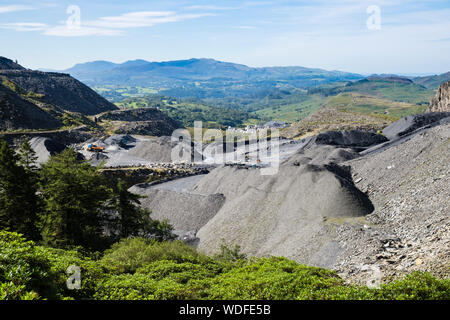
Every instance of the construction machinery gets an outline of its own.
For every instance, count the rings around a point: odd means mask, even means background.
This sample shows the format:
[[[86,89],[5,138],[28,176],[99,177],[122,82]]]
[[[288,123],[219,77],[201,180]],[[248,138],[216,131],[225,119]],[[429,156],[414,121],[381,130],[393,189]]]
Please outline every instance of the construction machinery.
[[[100,153],[104,151],[104,147],[97,146],[93,144],[89,144],[87,147],[87,151],[92,152],[98,152]]]

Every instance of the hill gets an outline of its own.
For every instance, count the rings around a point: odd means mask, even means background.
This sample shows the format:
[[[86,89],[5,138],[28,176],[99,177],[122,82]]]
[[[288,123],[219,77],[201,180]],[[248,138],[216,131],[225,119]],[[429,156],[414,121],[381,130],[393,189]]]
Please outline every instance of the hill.
[[[323,85],[310,89],[306,92],[301,90],[284,90],[276,94],[271,94],[264,98],[247,106],[253,116],[266,120],[274,120],[294,123],[301,120],[322,108],[330,108],[330,112],[318,113],[326,117],[318,123],[332,125],[337,125],[329,115],[342,111],[351,113],[358,118],[357,114],[364,114],[369,116],[382,117],[391,120],[395,120],[403,116],[420,112],[424,110],[433,96],[433,91],[414,83],[410,79],[393,76],[371,76],[367,78],[352,82],[340,82]],[[373,123],[372,118],[369,122],[371,128]],[[295,132],[291,132],[290,136],[296,136]],[[348,113],[343,117],[348,118]]]
[[[119,109],[94,91],[80,82],[66,74],[40,72],[26,69],[9,59],[0,56],[0,94],[1,112],[0,131],[9,131],[58,130],[85,125],[91,128],[95,127],[94,123],[88,119],[85,115],[94,115],[101,112]]]
[[[9,59],[4,57],[0,57],[0,70],[25,70],[25,68],[13,61]]]
[[[414,82],[418,84],[422,85],[430,89],[436,89],[443,83],[450,80],[450,72],[448,72],[440,75],[438,75],[421,77],[417,77],[413,79]]]
[[[179,123],[186,127],[194,127],[194,121],[202,121],[204,127],[211,128],[225,128],[229,126],[237,127],[242,125],[251,118],[248,113],[242,110],[237,110],[212,106],[207,104],[201,100],[197,99],[180,99],[156,95],[147,95],[142,97],[128,98],[116,103],[117,106],[130,109],[151,107],[152,108],[157,108]]]
[[[29,129],[51,129],[60,127],[62,124],[60,120],[45,111],[2,84],[0,84],[0,131],[5,131]]]
[[[328,131],[352,130],[377,131],[383,129],[390,121],[384,118],[356,112],[351,112],[329,107],[321,109],[298,122],[293,124],[289,127],[282,131],[282,135],[287,138],[303,138]]]
[[[191,59],[184,60],[161,62],[150,62],[143,60],[128,61],[121,64],[116,64],[104,61],[98,61],[81,64],[78,64],[71,68],[64,71],[91,85],[106,84],[112,84],[147,85],[150,83],[161,84],[165,82],[170,83],[179,83],[188,80],[194,81],[213,80],[239,80],[243,81],[270,80],[285,80],[300,81],[304,79],[314,79],[318,82],[329,80],[334,80],[335,78],[354,79],[362,78],[360,75],[350,73],[335,71],[327,71],[320,69],[315,69],[300,67],[275,67],[253,68],[240,64],[219,61],[212,59]]]
[[[184,60],[161,62],[150,62],[143,60],[136,60],[118,64],[102,61],[97,61],[76,65],[72,68],[62,71],[70,74],[81,81],[91,86],[97,91],[112,101],[117,102],[127,97],[139,95],[139,91],[179,98],[222,99],[231,97],[248,98],[263,97],[266,91],[281,88],[305,88],[337,81],[348,81],[362,79],[361,75],[345,72],[299,67],[276,67],[254,68],[239,64],[208,59],[191,59]]]
[[[139,108],[135,109],[130,109],[109,111],[97,116],[98,123],[109,132],[119,134],[132,134],[156,136],[170,136],[174,130],[182,128],[182,125],[168,116],[164,113],[155,108]]]
[[[26,70],[0,70],[0,76],[6,78],[10,81],[16,84],[25,90],[40,95],[40,100],[44,102],[58,106],[67,111],[81,113],[85,115],[92,115],[111,110],[118,109],[114,105],[99,95],[94,91],[82,83],[66,74],[54,73],[47,73],[38,71]]]
[[[396,102],[403,102],[420,105],[424,105],[428,104],[434,94],[433,91],[421,85],[415,83],[411,80],[407,78],[397,77],[388,77],[372,76],[365,79],[353,82],[349,82],[343,85],[324,87],[326,88],[321,87],[309,89],[308,93],[318,93],[326,96],[335,95],[344,92],[356,92],[362,94],[369,95],[383,99],[387,99]]]

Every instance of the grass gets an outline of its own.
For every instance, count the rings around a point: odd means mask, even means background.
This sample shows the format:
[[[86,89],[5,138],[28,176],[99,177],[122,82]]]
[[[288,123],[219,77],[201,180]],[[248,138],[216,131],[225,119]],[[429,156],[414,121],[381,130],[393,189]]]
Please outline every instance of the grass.
[[[339,110],[347,111],[365,114],[373,116],[382,116],[392,120],[396,120],[404,116],[412,114],[416,114],[424,111],[428,107],[423,105],[418,105],[406,102],[395,102],[387,99],[381,98],[375,96],[358,93],[349,92],[345,92],[328,99],[325,105],[328,107],[335,108]]]
[[[299,102],[294,103],[290,103],[273,107],[269,107],[259,110],[253,112],[250,114],[264,119],[278,121],[283,121],[289,123],[293,123],[301,120],[318,110],[326,100],[325,98],[319,95],[306,95],[299,97]]]

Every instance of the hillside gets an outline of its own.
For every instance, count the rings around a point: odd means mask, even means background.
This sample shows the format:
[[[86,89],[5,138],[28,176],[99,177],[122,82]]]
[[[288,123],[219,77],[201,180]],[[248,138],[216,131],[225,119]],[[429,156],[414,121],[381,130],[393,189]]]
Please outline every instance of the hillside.
[[[24,70],[0,70],[0,75],[5,77],[27,91],[42,95],[41,100],[50,104],[56,105],[67,111],[74,112],[78,112],[87,115],[92,115],[111,110],[117,109],[116,107],[87,86],[66,74],[52,73],[46,73],[38,71]]]
[[[313,88],[308,91],[310,93],[318,93],[326,96],[335,95],[344,92],[355,92],[397,102],[405,102],[413,104],[422,105],[428,104],[434,94],[433,90],[428,89],[420,85],[415,83],[410,79],[398,77],[386,77],[372,76],[365,79],[353,82],[349,82],[344,85]]]
[[[7,87],[0,83],[0,131],[7,131],[29,129],[53,129],[62,126],[61,121],[47,112],[22,97],[18,94]]]
[[[213,128],[225,128],[229,126],[237,127],[242,125],[251,118],[248,113],[242,110],[233,110],[212,106],[207,104],[201,100],[197,99],[180,99],[156,95],[147,95],[142,97],[130,98],[125,99],[120,102],[116,103],[117,106],[130,109],[151,107],[152,108],[157,108],[179,123],[186,127],[194,127],[194,121],[202,121],[204,127]]]
[[[3,57],[0,56],[0,70],[25,70],[25,68],[13,61],[7,58]]]
[[[319,110],[300,121],[281,131],[283,137],[294,139],[292,138],[299,139],[318,134],[323,132],[337,130],[352,130],[377,131],[383,129],[390,121],[384,118],[355,112],[344,111],[329,107]]]
[[[182,125],[168,116],[164,113],[155,108],[139,108],[135,109],[130,109],[109,111],[97,116],[98,123],[108,132],[119,134],[132,134],[156,136],[170,136],[174,130],[182,128]]]
[[[439,75],[430,76],[422,77],[417,77],[413,79],[414,82],[418,84],[422,85],[430,89],[436,90],[434,89],[436,89],[443,83],[450,80],[450,72],[449,72]]]
[[[8,58],[0,57],[0,101],[1,105],[0,130],[5,132],[18,131],[27,132],[39,130],[60,130],[83,126],[92,129],[100,129],[85,115],[91,115],[110,110],[117,110],[117,107],[110,103],[85,85],[66,74],[48,73],[25,69]]]
[[[92,115],[111,110],[116,110],[116,107],[87,86],[67,74],[29,70],[22,67],[11,60],[0,56],[0,78],[9,83],[10,86],[17,86],[26,91],[34,95],[34,98],[38,98],[41,102],[57,106],[66,111],[81,113],[85,115]]]
[[[252,110],[252,114],[266,120],[274,120],[295,123],[316,112],[322,108],[329,108],[328,112],[321,112],[314,116],[314,121],[318,124],[311,127],[311,121],[307,120],[307,125],[294,125],[287,136],[301,136],[305,130],[316,129],[320,127],[335,127],[339,124],[334,123],[333,115],[339,113],[338,119],[345,119],[343,128],[349,129],[352,123],[356,121],[354,128],[379,128],[379,124],[386,124],[387,120],[392,121],[406,115],[418,113],[424,111],[435,92],[412,82],[410,79],[390,76],[388,77],[372,76],[365,79],[353,82],[347,82],[333,83],[308,89],[307,93],[300,91],[293,91],[283,90],[284,94],[270,95],[246,107]],[[319,115],[325,118],[317,119]],[[296,127],[299,131],[294,133]]]

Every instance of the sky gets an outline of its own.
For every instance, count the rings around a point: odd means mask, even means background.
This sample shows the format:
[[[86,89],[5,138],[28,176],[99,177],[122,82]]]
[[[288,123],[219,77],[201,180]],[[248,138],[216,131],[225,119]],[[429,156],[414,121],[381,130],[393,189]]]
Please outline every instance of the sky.
[[[118,63],[136,59],[152,61],[165,61],[195,58],[211,58],[223,61],[239,63],[254,67],[271,66],[300,66],[352,72],[364,74],[389,73],[410,75],[425,74],[438,74],[450,71],[450,0],[367,0],[354,1],[346,0],[320,0],[316,1],[272,0],[237,1],[233,0],[173,0],[155,1],[129,0],[125,1],[109,0],[70,1],[34,0],[0,0],[0,55],[16,60],[21,64],[31,69],[45,68],[61,70],[71,67],[77,63],[99,60],[104,60]]]

